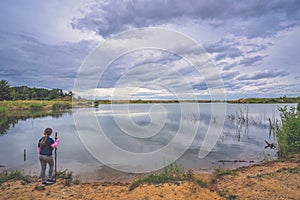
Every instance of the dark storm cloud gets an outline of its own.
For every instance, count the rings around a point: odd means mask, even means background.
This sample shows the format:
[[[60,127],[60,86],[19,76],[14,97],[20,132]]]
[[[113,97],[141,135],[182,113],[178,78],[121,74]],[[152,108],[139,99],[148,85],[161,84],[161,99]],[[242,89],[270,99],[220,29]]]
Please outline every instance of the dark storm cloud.
[[[108,1],[95,2],[83,12],[83,17],[73,18],[71,27],[82,30],[92,30],[104,37],[127,29],[133,27],[143,27],[159,25],[166,23],[175,23],[181,19],[189,18],[199,21],[207,21],[215,26],[214,21],[219,21],[216,25],[225,25],[229,22],[228,30],[232,30],[236,35],[244,35],[248,37],[264,37],[276,34],[280,30],[294,26],[299,24],[300,10],[300,3],[298,0],[276,1],[247,1],[223,0],[221,4],[219,0],[201,1],[188,0],[184,1],[176,0],[168,0],[164,1],[156,0],[147,0],[141,1],[137,0],[127,1],[112,0]]]
[[[72,88],[74,79],[78,68],[91,47],[91,43],[88,41],[83,41],[76,43],[69,42],[52,45],[44,44],[35,38],[34,37],[22,34],[14,34],[0,33],[0,37],[7,39],[1,43],[0,58],[0,79],[4,79],[9,80],[10,84],[15,85],[25,85],[41,87],[49,87],[47,88],[57,87],[70,90]]]

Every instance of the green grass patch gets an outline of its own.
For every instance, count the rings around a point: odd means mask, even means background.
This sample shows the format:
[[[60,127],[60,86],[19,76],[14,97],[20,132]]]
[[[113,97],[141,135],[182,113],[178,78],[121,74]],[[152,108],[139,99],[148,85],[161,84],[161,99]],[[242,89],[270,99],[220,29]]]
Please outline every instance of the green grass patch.
[[[26,182],[24,183],[28,183],[30,182],[30,178],[27,174],[26,176],[22,171],[18,170],[15,170],[11,171],[5,171],[1,173],[0,174],[0,185],[1,185],[5,182],[12,180],[20,180]]]

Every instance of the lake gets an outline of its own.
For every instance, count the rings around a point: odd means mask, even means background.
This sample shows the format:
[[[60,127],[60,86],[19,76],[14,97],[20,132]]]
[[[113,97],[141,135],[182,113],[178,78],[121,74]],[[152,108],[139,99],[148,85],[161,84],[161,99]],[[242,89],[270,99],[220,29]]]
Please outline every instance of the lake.
[[[181,150],[168,151],[163,158],[167,162],[177,157],[173,154],[179,154],[177,162],[187,169],[192,169],[198,171],[211,171],[214,167],[233,168],[252,164],[266,158],[276,158],[276,151],[272,149],[265,149],[265,141],[274,142],[274,134],[270,131],[269,121],[273,122],[280,117],[277,110],[278,104],[226,104],[224,127],[218,115],[218,110],[211,112],[211,104],[207,103],[196,104],[192,103],[182,104],[136,104],[102,105],[97,108],[90,108],[72,109],[55,116],[49,115],[33,118],[10,120],[5,129],[1,126],[0,145],[0,165],[3,165],[0,170],[19,168],[32,175],[39,175],[40,167],[36,149],[38,140],[42,137],[43,130],[47,127],[52,127],[55,133],[56,130],[61,141],[57,150],[58,160],[58,170],[68,169],[78,175],[83,180],[101,180],[105,179],[122,180],[130,178],[135,175],[131,171],[123,172],[114,169],[136,169],[131,163],[135,157],[114,157],[114,151],[107,147],[100,138],[105,136],[116,147],[132,154],[144,154],[161,150],[168,144],[175,143],[175,147]],[[220,128],[221,133],[211,151],[203,158],[199,158],[199,152],[209,127]],[[173,140],[177,133],[182,134],[181,140]],[[98,127],[91,123],[96,119]],[[24,160],[24,149],[26,149],[26,160]],[[98,137],[100,129],[104,134]],[[144,165],[139,165],[142,173]],[[148,162],[155,162],[155,157]],[[199,113],[194,110],[199,107]],[[195,130],[195,135],[191,134]],[[187,147],[187,151],[183,147]]]

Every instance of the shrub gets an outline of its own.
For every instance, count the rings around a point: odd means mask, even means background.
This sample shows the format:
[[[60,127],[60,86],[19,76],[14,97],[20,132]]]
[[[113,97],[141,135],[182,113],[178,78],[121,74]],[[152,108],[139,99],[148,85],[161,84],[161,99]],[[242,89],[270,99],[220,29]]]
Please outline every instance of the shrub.
[[[33,111],[42,110],[43,106],[40,104],[38,104],[32,103],[29,107],[30,110],[35,110]]]
[[[57,102],[52,105],[52,110],[62,110],[70,108],[72,106],[67,102]]]
[[[279,108],[281,119],[281,128],[278,124],[275,132],[277,145],[278,147],[278,153],[280,157],[285,157],[290,154],[295,154],[300,153],[300,111],[298,111],[295,107],[291,107],[288,111],[287,106],[284,106]],[[298,106],[299,108],[299,103]]]
[[[4,115],[6,112],[6,108],[1,106],[0,107],[0,116]]]

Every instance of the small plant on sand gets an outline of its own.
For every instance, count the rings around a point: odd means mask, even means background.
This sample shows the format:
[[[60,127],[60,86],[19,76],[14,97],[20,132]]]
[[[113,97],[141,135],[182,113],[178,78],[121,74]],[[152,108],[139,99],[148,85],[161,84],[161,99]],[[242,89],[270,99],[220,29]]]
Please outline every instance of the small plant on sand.
[[[233,200],[238,199],[237,195],[232,194],[226,189],[227,190],[222,189],[224,190],[218,190],[216,191],[217,193],[220,197],[224,197],[228,200]]]
[[[218,167],[219,168],[215,168],[211,179],[211,184],[212,184],[216,183],[217,179],[221,177],[226,175],[230,175],[234,176],[237,175],[236,172],[228,169],[222,169]]]
[[[73,179],[73,172],[71,172],[66,169],[67,170],[59,171],[58,170],[56,177],[59,178],[64,179],[65,181],[65,185],[67,186],[71,186]]]
[[[298,103],[297,110],[295,107],[291,107],[288,111],[287,106],[281,107],[279,108],[281,119],[281,126],[277,125],[276,128],[275,134],[276,136],[276,140],[278,148],[278,153],[279,157],[286,157],[291,154],[299,154],[300,152],[300,112],[298,108],[300,107]]]
[[[30,181],[30,177],[19,170],[16,170],[12,171],[5,171],[1,173],[0,174],[0,185],[5,182],[11,180],[20,180],[26,182],[24,183],[29,183]]]

